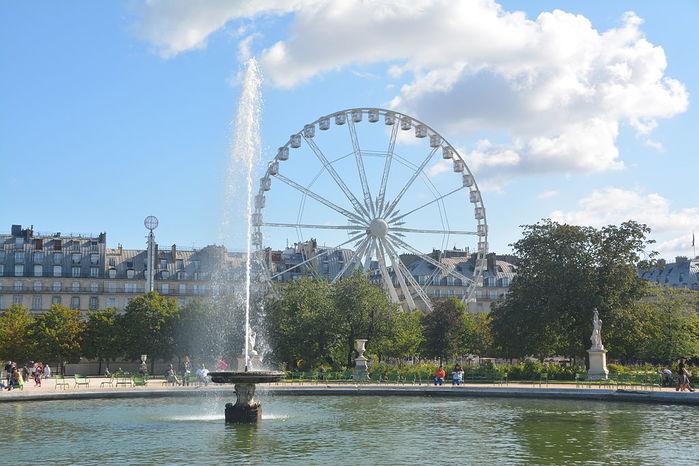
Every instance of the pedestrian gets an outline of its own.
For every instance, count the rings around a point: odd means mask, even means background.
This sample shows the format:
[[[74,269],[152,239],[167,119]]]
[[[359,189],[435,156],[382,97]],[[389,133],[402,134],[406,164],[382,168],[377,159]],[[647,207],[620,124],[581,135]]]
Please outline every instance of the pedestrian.
[[[172,364],[169,364],[169,366],[165,373],[166,381],[170,383],[173,383],[180,386],[180,382],[177,376],[173,366]]]
[[[221,357],[220,357],[217,362],[216,365],[216,371],[225,371],[229,366],[227,362]]]
[[[678,371],[677,369],[678,377],[678,381],[676,391],[682,391],[689,390],[690,392],[694,392],[694,388],[691,388],[689,378],[692,374],[686,367],[687,358],[680,358],[678,364]]]
[[[9,386],[12,374],[12,361],[8,361],[4,368],[5,371],[6,385]]]
[[[435,374],[434,381],[434,385],[441,385],[444,383],[444,379],[446,375],[446,373],[441,365],[440,365],[437,370]]]
[[[43,379],[46,379],[51,377],[51,369],[48,363],[44,363],[43,368]]]
[[[33,374],[35,383],[35,387],[41,387],[41,382],[43,374],[43,364],[40,362],[38,362],[34,364],[33,370]]]
[[[207,386],[209,382],[208,375],[209,371],[206,369],[204,364],[201,364],[201,367],[196,372],[197,379],[206,386]]]
[[[190,359],[188,355],[185,355],[182,362],[182,375],[183,379],[182,381],[183,385],[189,385],[192,368],[192,364]]]

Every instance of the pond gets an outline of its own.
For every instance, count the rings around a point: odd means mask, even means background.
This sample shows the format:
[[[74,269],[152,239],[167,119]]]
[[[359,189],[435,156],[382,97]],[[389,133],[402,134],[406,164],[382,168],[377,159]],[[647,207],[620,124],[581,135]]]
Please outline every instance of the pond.
[[[194,464],[249,463],[347,464],[446,463],[480,464],[489,463],[543,463],[696,464],[699,460],[699,427],[696,422],[699,409],[692,407],[582,401],[466,398],[446,399],[422,397],[280,396],[262,396],[264,414],[261,424],[226,426],[223,422],[223,405],[227,400],[211,397],[102,400],[50,401],[3,404],[4,422],[0,424],[0,432],[5,443],[18,449],[17,455],[7,451],[8,457],[18,456],[63,464]]]

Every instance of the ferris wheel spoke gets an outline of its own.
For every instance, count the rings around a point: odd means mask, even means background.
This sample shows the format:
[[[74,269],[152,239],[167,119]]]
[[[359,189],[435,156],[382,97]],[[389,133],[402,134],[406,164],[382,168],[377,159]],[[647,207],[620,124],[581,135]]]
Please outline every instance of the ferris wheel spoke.
[[[437,152],[437,147],[434,147],[416,170],[403,188],[396,197],[391,203],[388,208],[384,214],[384,216],[389,216],[398,203],[402,197],[407,191],[413,183],[422,172],[433,156]]]
[[[396,253],[387,241],[381,239],[380,243],[381,245],[382,253],[379,265],[384,264],[381,273],[384,277],[384,281],[396,295],[396,302],[399,302],[395,287],[393,285],[393,281],[386,270],[385,260],[383,251],[387,254],[399,285],[409,309],[409,310],[416,309],[415,303],[408,287],[405,283],[405,279],[400,268],[400,258],[394,254]]]
[[[389,176],[398,129],[399,125],[395,124],[392,126],[390,138],[385,160],[381,184],[376,204],[379,212],[382,213],[383,211],[385,196],[385,192]]]
[[[335,181],[339,188],[340,188],[359,214],[369,216],[367,211],[349,189],[335,169],[325,156],[312,138],[306,138],[305,139],[311,149],[324,167]]]
[[[418,297],[424,302],[429,312],[433,310],[431,302],[429,298],[425,292],[412,275],[405,265],[398,259],[398,265],[400,273],[403,275],[415,292]],[[414,301],[411,296],[411,300],[414,304]],[[408,290],[408,296],[410,293]]]
[[[385,261],[385,252],[381,240],[377,240],[376,242],[377,260],[379,267],[380,272],[383,279],[384,286],[388,292],[390,297],[391,301],[398,304],[400,300],[393,284],[393,280],[388,272]]]
[[[363,256],[364,252],[368,245],[370,241],[369,237],[367,235],[360,243],[353,253],[349,261],[348,260],[339,272],[333,279],[330,283],[335,283],[338,279],[342,277],[351,266],[353,264],[359,259],[360,261]]]
[[[408,228],[396,227],[390,227],[390,231],[403,232],[419,233],[436,234],[444,234],[467,235],[471,235],[478,236],[477,232],[473,232],[456,230],[443,230],[421,229]]]
[[[307,224],[285,223],[261,223],[260,226],[267,227],[276,227],[295,228],[318,229],[350,230],[354,231],[359,229],[359,227],[355,225],[317,225]]]
[[[455,189],[420,206],[408,212],[402,214],[389,220],[390,222],[394,222],[399,220],[419,210],[443,199],[465,188],[462,186]]]
[[[467,277],[460,273],[448,268],[447,266],[414,248],[395,236],[388,234],[393,242],[419,257],[434,266],[442,270],[442,272],[460,279],[464,285],[469,284],[475,284],[474,280]]]
[[[357,215],[338,206],[317,194],[304,187],[284,176],[280,174],[276,174],[275,177],[281,181],[314,199],[350,219],[356,220],[362,224],[366,223],[364,219]]]
[[[329,248],[304,261],[281,272],[269,277],[268,280],[271,280],[285,273],[302,266],[320,257],[336,250],[347,244],[357,240],[364,236],[364,234],[360,234],[338,245],[333,248]]]
[[[375,237],[370,240],[370,244],[365,254],[364,259],[363,270],[368,271],[371,263],[371,259],[373,254],[376,249],[376,245],[377,241]]]
[[[365,169],[355,127],[351,117],[347,121],[356,162],[358,170],[363,193],[365,206],[371,211],[372,216],[375,216],[375,210],[367,180]]]

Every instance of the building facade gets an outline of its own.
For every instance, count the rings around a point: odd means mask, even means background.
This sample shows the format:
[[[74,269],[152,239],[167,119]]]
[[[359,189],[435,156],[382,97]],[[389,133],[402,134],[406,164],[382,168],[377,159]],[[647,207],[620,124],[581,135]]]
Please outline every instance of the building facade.
[[[650,271],[646,270],[638,270],[639,277],[649,281],[674,288],[685,288],[699,291],[699,256],[692,259],[682,256],[677,256],[674,263],[666,263],[662,259],[657,266]]]
[[[107,249],[105,232],[96,236],[88,235],[35,234],[32,227],[23,229],[20,225],[13,225],[9,235],[0,235],[0,309],[6,309],[13,304],[21,304],[34,313],[46,311],[54,304],[62,304],[72,308],[86,311],[112,307],[122,311],[132,299],[146,292],[147,251],[121,248]],[[181,306],[193,298],[219,292],[223,286],[230,292],[237,286],[244,262],[244,254],[227,252],[222,246],[210,246],[194,250],[180,250],[174,244],[167,250],[155,250],[155,291],[175,298]]]

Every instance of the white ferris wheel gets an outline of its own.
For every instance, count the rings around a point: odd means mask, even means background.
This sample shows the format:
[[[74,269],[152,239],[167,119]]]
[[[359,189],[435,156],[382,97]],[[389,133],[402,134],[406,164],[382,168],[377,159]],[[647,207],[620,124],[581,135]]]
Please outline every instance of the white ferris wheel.
[[[424,302],[423,308],[432,309],[429,290],[441,284],[454,285],[464,303],[471,300],[482,276],[487,250],[487,223],[481,195],[473,175],[460,154],[434,129],[407,115],[379,108],[357,108],[339,111],[318,119],[292,135],[268,164],[254,203],[252,244],[260,252],[281,244],[292,235],[302,242],[314,238],[324,241],[328,247],[312,257],[304,257],[291,268],[318,266],[320,256],[340,249],[349,250],[326,274],[332,282],[356,270],[368,272],[381,281],[393,301],[411,309]],[[465,260],[443,261],[432,250],[449,250],[452,246],[468,253],[468,270],[464,269]],[[269,260],[261,260],[268,281],[289,270],[271,270]],[[423,276],[411,268],[419,258],[422,262]]]

